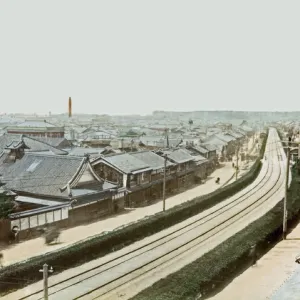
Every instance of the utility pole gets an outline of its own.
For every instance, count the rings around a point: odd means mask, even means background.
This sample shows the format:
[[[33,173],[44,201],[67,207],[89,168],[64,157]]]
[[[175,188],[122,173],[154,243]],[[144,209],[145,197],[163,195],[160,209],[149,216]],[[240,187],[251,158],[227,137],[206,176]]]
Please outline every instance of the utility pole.
[[[131,152],[133,152],[133,146],[134,142],[132,138],[131,143]]]
[[[286,173],[285,192],[284,204],[283,215],[283,240],[287,239],[286,238],[287,230],[287,202],[289,178],[290,160],[290,150],[291,138],[290,136],[288,140],[287,155],[287,162]]]
[[[167,160],[167,156],[165,153],[164,158],[164,172],[163,187],[163,211],[165,211],[165,202],[166,198],[165,200],[166,196],[165,194],[166,186],[166,172]]]
[[[237,158],[236,171],[236,181],[238,178],[238,170],[239,164],[238,166],[239,158],[239,150],[240,146],[238,143],[236,154]]]
[[[39,270],[39,272],[43,272],[43,286],[44,296],[44,300],[48,300],[48,275],[49,271],[51,273],[53,272],[53,268],[51,266],[50,270],[48,270],[48,266],[49,265],[45,264],[43,265],[43,269]]]

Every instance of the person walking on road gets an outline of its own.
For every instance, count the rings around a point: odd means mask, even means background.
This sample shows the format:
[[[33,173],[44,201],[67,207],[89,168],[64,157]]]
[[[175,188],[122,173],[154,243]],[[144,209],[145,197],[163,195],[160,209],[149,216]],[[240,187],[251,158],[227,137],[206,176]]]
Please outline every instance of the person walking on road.
[[[0,252],[0,268],[4,267],[3,266],[3,254],[4,253]]]

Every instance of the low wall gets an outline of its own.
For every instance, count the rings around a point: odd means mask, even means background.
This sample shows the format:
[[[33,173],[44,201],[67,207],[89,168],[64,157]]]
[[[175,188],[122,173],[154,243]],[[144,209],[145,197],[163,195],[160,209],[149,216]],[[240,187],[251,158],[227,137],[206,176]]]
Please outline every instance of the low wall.
[[[113,212],[112,201],[111,199],[106,199],[101,201],[93,203],[80,206],[69,210],[69,214],[68,225],[70,227],[85,223],[94,221],[102,217],[110,214]]]
[[[17,240],[21,240],[34,238],[42,234],[37,230],[49,224],[59,227],[66,227],[68,223],[68,207],[55,206],[51,207],[39,208],[20,212],[11,214],[9,219],[1,221],[0,228],[1,233],[0,236],[0,240],[7,242],[15,240],[14,234],[12,234],[12,228],[16,226],[18,230]]]

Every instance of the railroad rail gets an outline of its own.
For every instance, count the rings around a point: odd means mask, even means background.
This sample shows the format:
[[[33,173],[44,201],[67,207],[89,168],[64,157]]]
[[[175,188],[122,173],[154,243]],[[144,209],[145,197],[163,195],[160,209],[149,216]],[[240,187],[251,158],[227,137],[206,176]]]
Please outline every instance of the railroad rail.
[[[102,299],[106,300],[119,299],[128,299],[138,292],[151,285],[156,281],[178,270],[210,250],[252,222],[273,207],[284,195],[285,163],[285,154],[275,129],[270,129],[266,149],[267,160],[263,160],[263,168],[254,182],[243,190],[219,204],[187,220],[116,252],[72,270],[72,269],[49,278],[49,299]],[[20,292],[7,295],[5,299],[43,299],[42,283],[39,288],[27,288],[28,292],[20,296]]]

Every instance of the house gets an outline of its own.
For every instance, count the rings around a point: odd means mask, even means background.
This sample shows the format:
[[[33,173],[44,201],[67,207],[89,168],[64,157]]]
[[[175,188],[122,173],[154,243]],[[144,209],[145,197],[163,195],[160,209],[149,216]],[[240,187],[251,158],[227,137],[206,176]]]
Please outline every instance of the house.
[[[115,153],[121,153],[119,150],[113,149],[110,147],[101,148],[81,147],[75,147],[68,149],[63,149],[69,153],[68,155],[74,156],[78,156],[83,157],[88,155],[92,161],[94,158],[98,158],[101,155],[107,155]]]
[[[169,160],[166,160],[166,162],[164,158],[158,155],[151,151],[145,150],[147,151],[140,151],[132,153],[130,155],[136,158],[150,166],[151,166],[152,170],[151,175],[151,182],[162,179],[164,171],[165,163],[166,163],[166,167],[169,168],[175,166],[175,164],[170,162]]]
[[[196,150],[192,148],[183,148],[182,150],[184,151],[194,158],[194,164],[195,168],[194,170],[195,180],[198,182],[200,182],[208,176],[208,169],[210,162],[209,160],[204,157]]]
[[[176,172],[176,165],[163,157],[158,155],[151,151],[145,150],[147,151],[140,151],[131,153],[131,155],[147,164],[152,168],[150,181],[151,185],[146,186],[146,191],[147,203],[148,203],[162,196],[163,187],[164,169],[166,165],[166,191],[170,191],[174,185],[173,178],[173,176]]]
[[[205,158],[199,155],[191,155],[186,151],[182,149],[172,149],[170,150],[160,150],[155,153],[147,150],[115,155],[102,156],[92,162],[93,167],[98,176],[102,179],[117,185],[119,189],[125,189],[127,193],[125,201],[125,205],[128,207],[142,206],[162,196],[165,165],[166,163],[166,193],[173,192],[179,188],[191,184],[195,183],[195,172],[198,171],[198,179],[200,175],[204,178],[205,170]]]
[[[235,154],[237,150],[237,146],[238,146],[236,138],[232,137],[234,136],[224,134],[222,133],[218,133],[220,134],[215,134],[214,136],[222,141],[226,142],[227,144],[226,150],[226,154],[227,158],[228,158]]]
[[[247,136],[250,137],[256,132],[250,127],[246,125],[243,125],[239,127],[239,129],[246,133]]]
[[[189,146],[188,149],[192,149],[196,151],[201,155],[207,159],[209,160],[213,160],[217,159],[217,147],[211,144],[208,144],[205,146],[201,144],[202,145],[194,146]]]
[[[57,126],[50,123],[45,120],[25,120],[27,121],[12,126],[8,126],[7,133],[16,134],[24,134],[28,136],[47,137],[56,137],[63,138],[64,136],[64,128],[62,127]]]
[[[205,148],[199,145],[195,146],[190,145],[185,148],[190,149],[191,149],[195,151],[197,151],[198,154],[199,152],[199,154],[207,159],[209,159],[209,150],[208,150]]]
[[[82,133],[87,129],[86,127],[76,126],[72,126],[70,127],[65,127],[65,135],[66,139],[73,142],[74,141],[80,138]]]
[[[30,152],[45,153],[57,155],[66,155],[69,153],[44,142],[39,140],[35,137],[18,134],[11,134],[7,133],[1,136],[0,137],[0,153],[4,151],[5,148],[9,145],[13,143],[16,144],[22,141],[25,146],[24,149],[25,152]]]
[[[67,148],[63,150],[68,152],[68,155],[73,156],[84,157],[88,155],[89,156],[92,158],[95,157],[99,157],[105,150],[105,148],[99,148],[81,147],[74,147],[70,148]]]
[[[146,184],[151,184],[151,179],[152,167],[147,163],[140,160],[132,155],[128,153],[123,153],[119,154],[115,154],[106,156],[101,156],[97,159],[93,160],[92,164],[95,171],[100,178],[109,182],[116,185],[119,189],[127,191],[126,202],[127,206],[138,206],[143,205],[146,199],[146,196],[144,188]]]
[[[55,223],[59,226],[72,226],[84,222],[93,220],[123,208],[124,204],[124,193],[118,191],[117,186],[109,182],[100,179],[92,168],[88,157],[79,157],[50,155],[31,153],[20,153],[16,158],[11,159],[12,153],[1,152],[0,157],[0,168],[1,180],[5,187],[18,195],[27,197],[25,203],[39,204],[39,207],[35,209],[18,213],[18,217],[12,216],[12,226],[18,226],[23,233],[23,237],[27,237],[29,233],[48,223]]]
[[[128,138],[116,138],[110,141],[110,145],[112,148],[113,149],[119,149],[119,150],[128,152],[137,151],[139,147],[139,143],[138,139]]]
[[[211,136],[218,133],[222,133],[224,131],[220,128],[214,127],[209,127],[207,130],[206,134],[207,136]]]
[[[65,138],[53,137],[35,137],[35,139],[42,142],[52,146],[58,149],[62,149],[71,147],[72,146],[71,142],[64,137]]]
[[[200,141],[199,137],[190,135],[189,136],[185,135],[182,137],[182,141],[181,145],[185,146],[189,146],[189,145],[193,146],[193,145],[197,146],[200,142]]]
[[[244,135],[240,133],[233,130],[230,130],[223,133],[226,135],[231,136],[235,138],[239,143],[242,143],[244,138]]]
[[[158,154],[162,156],[166,156],[169,161],[176,165],[176,173],[175,171],[176,179],[176,184],[174,188],[186,187],[191,184],[195,182],[194,173],[196,165],[195,162],[194,157],[184,150],[180,148],[178,149],[160,150],[156,152]]]
[[[133,129],[129,129],[128,131],[122,132],[119,133],[119,137],[137,138],[138,137],[144,134],[139,130]]]
[[[218,138],[214,135],[210,136],[200,145],[203,146],[207,149],[209,149],[206,147],[211,147],[211,145],[217,150],[217,154],[220,159],[225,159],[223,158],[227,157],[227,149],[228,143]]]
[[[139,146],[146,149],[153,150],[157,150],[163,148],[177,148],[182,142],[182,138],[168,138],[160,136],[141,136],[139,140]]]
[[[85,133],[85,131],[82,135],[82,138],[88,138],[100,140],[111,140],[117,136],[109,132],[102,130],[95,130],[90,132]]]
[[[217,152],[218,150],[218,146],[216,145],[211,144],[207,144],[205,145],[201,145],[196,147],[197,151],[199,149],[201,149],[200,152],[201,150],[200,155],[202,151],[202,148],[206,149],[208,151],[207,156],[205,156],[207,159],[212,160],[217,160],[218,158]]]
[[[230,123],[222,122],[219,122],[215,123],[215,125],[216,127],[221,129],[222,131],[225,130],[230,130],[232,128],[232,124]]]

